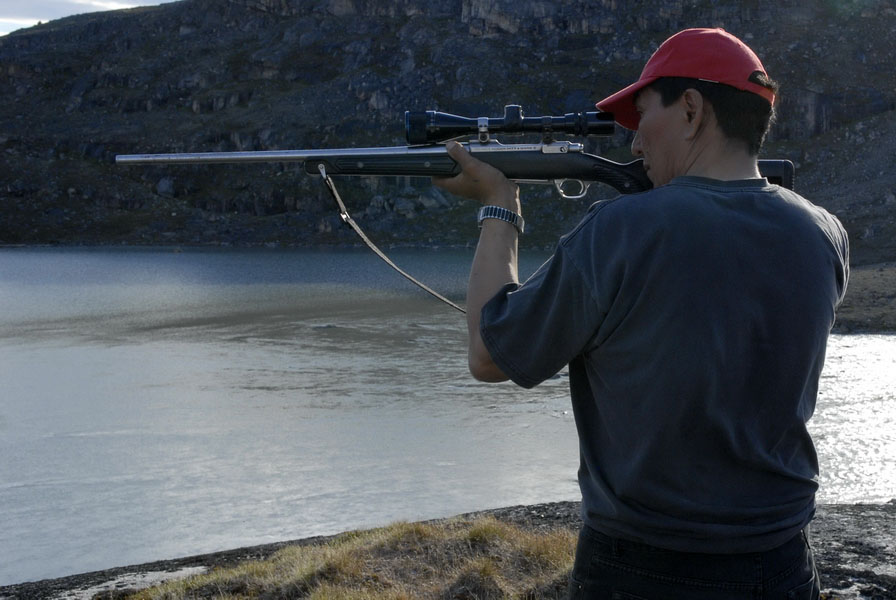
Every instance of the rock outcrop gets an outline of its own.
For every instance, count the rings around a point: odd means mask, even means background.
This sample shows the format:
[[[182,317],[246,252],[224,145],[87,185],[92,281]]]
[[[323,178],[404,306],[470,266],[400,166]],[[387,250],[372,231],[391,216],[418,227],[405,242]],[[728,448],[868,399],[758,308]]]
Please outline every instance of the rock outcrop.
[[[839,214],[852,235],[855,263],[871,263],[894,259],[896,176],[888,166],[896,152],[896,91],[892,84],[896,6],[892,0],[740,2],[653,0],[641,3],[522,0],[397,0],[184,0],[158,6],[84,15],[53,21],[0,38],[0,83],[5,91],[0,115],[0,243],[274,243],[310,245],[349,240],[350,233],[331,220],[325,192],[296,165],[123,168],[111,164],[116,153],[249,150],[403,144],[403,111],[433,109],[474,116],[499,115],[504,103],[520,103],[529,115],[591,110],[594,101],[636,78],[645,60],[668,34],[689,26],[722,26],[752,44],[784,89],[768,153],[793,159],[798,165],[797,189]],[[427,182],[387,179],[346,181],[346,195],[379,237],[392,243],[466,244],[475,236],[470,207],[453,198],[446,207]],[[526,189],[534,244],[548,244],[576,219],[585,204],[560,201],[550,189]],[[628,134],[621,131],[611,138],[588,140],[588,149],[627,161]]]

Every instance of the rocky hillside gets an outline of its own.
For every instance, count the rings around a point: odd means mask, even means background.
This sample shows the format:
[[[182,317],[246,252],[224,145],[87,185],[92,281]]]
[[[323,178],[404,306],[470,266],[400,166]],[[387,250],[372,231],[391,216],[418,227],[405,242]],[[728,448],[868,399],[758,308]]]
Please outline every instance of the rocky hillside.
[[[783,88],[779,119],[766,154],[791,158],[797,165],[797,189],[840,216],[852,236],[855,265],[896,259],[896,175],[891,168],[896,154],[896,92],[891,65],[896,64],[896,3],[891,0],[780,0],[774,1],[646,0],[642,2],[555,0],[184,0],[155,7],[89,14],[55,21],[0,37],[0,243],[123,243],[312,245],[353,240],[334,214],[320,181],[306,176],[298,165],[115,167],[112,157],[119,153],[246,150],[402,145],[404,110],[435,109],[472,116],[499,116],[504,104],[520,103],[528,116],[594,109],[593,102],[634,79],[656,46],[672,32],[691,26],[720,26],[749,41]],[[471,204],[439,194],[424,180],[350,178],[339,184],[354,214],[379,243],[465,245],[476,237]],[[586,204],[609,192],[595,189],[584,202],[561,201],[549,188],[526,187],[528,244],[546,245],[570,225]],[[621,130],[613,138],[588,140],[589,150],[627,161],[629,137]]]

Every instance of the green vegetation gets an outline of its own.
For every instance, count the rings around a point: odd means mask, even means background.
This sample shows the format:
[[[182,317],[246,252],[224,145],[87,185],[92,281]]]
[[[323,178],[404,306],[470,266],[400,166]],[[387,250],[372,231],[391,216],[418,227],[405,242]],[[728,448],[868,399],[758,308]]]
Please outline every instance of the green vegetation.
[[[488,517],[471,520],[455,519],[437,523],[398,523],[384,528],[343,534],[321,544],[288,546],[266,560],[246,562],[231,568],[219,568],[208,573],[142,590],[130,596],[134,600],[204,598],[309,598],[317,600],[355,599],[392,600],[418,598],[525,599],[565,597],[567,577],[574,557],[575,532],[563,528],[537,533]]]

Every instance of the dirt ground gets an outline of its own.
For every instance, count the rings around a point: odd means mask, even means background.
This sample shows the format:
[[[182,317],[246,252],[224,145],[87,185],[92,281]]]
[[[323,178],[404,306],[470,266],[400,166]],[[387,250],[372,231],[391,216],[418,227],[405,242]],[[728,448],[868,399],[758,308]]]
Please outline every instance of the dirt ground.
[[[840,333],[861,332],[896,332],[896,263],[879,263],[881,264],[852,268],[845,299],[839,310],[835,330]]]

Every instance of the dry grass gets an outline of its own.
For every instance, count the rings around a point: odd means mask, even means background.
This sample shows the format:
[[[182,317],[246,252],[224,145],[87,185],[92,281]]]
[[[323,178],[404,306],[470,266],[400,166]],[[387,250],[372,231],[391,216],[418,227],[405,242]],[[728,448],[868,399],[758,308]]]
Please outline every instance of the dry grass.
[[[305,598],[316,600],[359,599],[363,600],[452,599],[545,599],[565,597],[566,581],[573,559],[576,535],[567,528],[535,533],[489,517],[469,521],[458,519],[435,523],[398,523],[385,528],[343,534],[326,543],[315,545],[298,545],[284,548],[266,560],[254,561],[142,590],[129,597],[138,600],[171,600],[199,598],[248,598],[270,600]]]

